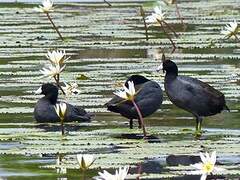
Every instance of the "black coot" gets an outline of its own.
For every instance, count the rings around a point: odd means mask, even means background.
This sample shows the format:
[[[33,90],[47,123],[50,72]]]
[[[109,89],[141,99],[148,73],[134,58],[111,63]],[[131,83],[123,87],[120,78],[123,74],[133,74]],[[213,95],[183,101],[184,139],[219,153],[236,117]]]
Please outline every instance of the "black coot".
[[[47,84],[44,84],[38,89],[36,93],[45,95],[45,96],[38,100],[37,104],[35,105],[34,112],[34,117],[38,123],[44,123],[48,122],[52,123],[56,122],[60,122],[60,120],[57,114],[56,114],[54,106],[58,103],[57,98],[58,100],[58,87],[50,83],[45,83]],[[65,122],[77,121],[82,122],[86,122],[90,121],[92,116],[94,116],[90,113],[87,113],[83,108],[66,103],[67,105],[66,117]]]
[[[203,117],[207,116],[211,116],[221,112],[223,109],[229,110],[226,104],[224,94],[205,83],[197,79],[191,77],[178,75],[178,67],[173,61],[169,60],[164,60],[165,57],[163,56],[162,68],[158,68],[166,72],[164,85],[166,93],[173,104],[193,114],[196,118],[196,133],[200,135],[201,133],[201,129],[202,121]]]
[[[129,77],[125,83],[125,86],[129,87],[128,86],[128,81],[133,81],[134,83],[137,94],[135,97],[135,101],[139,108],[143,116],[144,117],[148,116],[152,114],[157,110],[159,109],[162,103],[163,98],[163,94],[161,88],[157,82],[149,80],[143,76],[139,75],[131,75],[133,76]],[[127,118],[130,120],[130,128],[133,128],[133,119],[138,119],[139,127],[140,128],[141,127],[141,123],[138,117],[138,116],[137,112],[132,103],[133,102],[127,101],[123,101],[123,99],[115,95],[108,103],[106,103],[108,110],[113,112],[118,113]]]

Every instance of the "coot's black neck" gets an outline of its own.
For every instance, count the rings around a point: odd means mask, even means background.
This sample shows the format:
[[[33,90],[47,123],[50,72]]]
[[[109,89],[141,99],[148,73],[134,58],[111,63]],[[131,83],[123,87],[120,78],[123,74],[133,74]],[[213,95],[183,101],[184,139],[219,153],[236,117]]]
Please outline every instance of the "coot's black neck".
[[[163,63],[163,70],[166,71],[166,75],[165,77],[169,79],[169,78],[171,79],[175,79],[178,75],[178,68],[176,64],[172,61],[169,60]]]
[[[167,81],[175,79],[178,75],[178,70],[174,71],[167,71],[165,77],[166,82]]]
[[[52,93],[48,94],[44,97],[49,100],[51,104],[56,105],[58,97],[58,94],[56,93]]]

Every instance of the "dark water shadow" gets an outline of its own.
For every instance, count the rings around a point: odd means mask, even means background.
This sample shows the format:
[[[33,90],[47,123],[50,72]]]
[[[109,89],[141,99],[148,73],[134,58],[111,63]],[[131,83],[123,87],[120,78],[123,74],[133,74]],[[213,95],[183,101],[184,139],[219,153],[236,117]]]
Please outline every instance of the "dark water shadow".
[[[168,157],[167,155],[166,162],[168,166],[176,166],[181,165],[188,166],[188,165],[197,163],[201,162],[201,160],[200,156],[196,156],[182,155],[169,155]]]
[[[129,133],[125,134],[124,134],[113,136],[114,138],[127,139],[133,139],[138,140],[145,139],[147,142],[152,143],[158,143],[162,142],[158,137],[153,135],[149,135],[144,138],[143,134],[138,134],[134,133],[128,134]]]
[[[144,162],[137,165],[137,167],[135,167],[131,168],[129,172],[133,174],[134,173],[139,173],[137,174],[142,173],[140,174],[147,173],[161,173],[163,171],[163,167],[159,161],[153,160],[148,160]]]
[[[201,176],[202,175],[186,175],[182,177],[170,178],[173,180],[199,180]],[[206,180],[225,180],[223,179],[227,180],[226,179],[224,176],[218,175],[208,175]]]
[[[60,133],[61,129],[61,128],[60,124],[38,124],[34,127],[37,128],[44,130],[48,132],[57,132],[59,131]],[[85,125],[72,124],[65,124],[64,127],[65,133],[68,134],[68,132],[75,131],[77,131],[81,129],[85,131],[84,127],[85,128],[89,126]]]
[[[137,166],[130,169],[129,173],[132,174],[154,174],[167,173],[170,171],[163,168],[166,166],[162,164],[164,163],[159,159],[153,159],[151,160],[147,160],[142,163],[137,164]],[[167,164],[171,166],[186,165],[194,164],[200,162],[201,160],[199,156],[189,156],[185,155],[177,156],[171,155],[166,158]],[[181,177],[173,177],[170,179],[175,180],[196,180],[200,179],[201,175],[184,175]],[[225,179],[225,177],[221,175],[209,175],[207,178],[207,180],[212,180],[210,179],[218,180]],[[149,178],[153,180],[160,179],[165,179],[163,178]],[[168,179],[170,178],[165,178]]]

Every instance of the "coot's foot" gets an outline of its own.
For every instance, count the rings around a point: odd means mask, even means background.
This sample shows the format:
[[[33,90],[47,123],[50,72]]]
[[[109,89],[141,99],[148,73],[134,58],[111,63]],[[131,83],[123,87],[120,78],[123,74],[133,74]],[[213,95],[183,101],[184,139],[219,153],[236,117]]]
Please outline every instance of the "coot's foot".
[[[133,119],[130,119],[129,125],[130,129],[133,129]]]
[[[201,130],[196,130],[194,133],[195,138],[197,139],[201,138],[201,137],[203,133],[203,131]]]

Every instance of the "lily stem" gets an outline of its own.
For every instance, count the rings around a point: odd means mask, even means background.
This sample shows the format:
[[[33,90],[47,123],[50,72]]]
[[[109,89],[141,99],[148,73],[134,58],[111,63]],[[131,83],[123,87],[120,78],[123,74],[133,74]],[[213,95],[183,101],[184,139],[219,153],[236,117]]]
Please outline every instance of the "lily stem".
[[[64,40],[61,34],[58,29],[55,25],[52,19],[49,14],[50,13],[46,13],[47,16],[53,27],[54,28],[61,39],[63,42]]]
[[[180,13],[177,1],[175,2],[176,12],[178,16],[181,21],[182,26],[184,31],[186,30],[186,26],[183,20],[183,18]]]
[[[142,173],[142,165],[139,163],[138,162],[137,171],[138,177],[137,175],[136,180],[140,180],[140,177]]]
[[[66,94],[62,88],[60,84],[60,75],[59,74],[55,76],[54,77],[54,78],[56,82],[57,85],[64,95],[66,95]]]
[[[172,26],[165,21],[163,20],[162,22],[173,32],[176,38],[178,37],[178,35],[175,31]]]
[[[173,47],[172,54],[174,52],[176,48],[175,44],[165,29],[162,23],[162,21],[158,20],[157,20],[158,22],[161,26],[168,39],[169,39]]]
[[[146,133],[145,126],[142,115],[138,106],[133,99],[132,102],[136,110],[137,110],[138,116],[141,122],[143,131],[144,138],[146,138]]]
[[[234,36],[240,43],[240,40],[236,34],[234,34]]]
[[[112,4],[105,0],[103,1],[107,4],[109,5],[107,6],[112,6]]]
[[[83,177],[82,175],[83,179],[84,180],[86,180],[86,172],[85,171],[87,170],[83,170]]]
[[[61,118],[61,128],[62,136],[65,134],[64,129],[64,120],[65,119]]]
[[[146,39],[148,42],[149,39],[148,34],[148,30],[145,18],[145,14],[144,10],[142,6],[140,6],[140,12],[143,20],[145,32]]]

